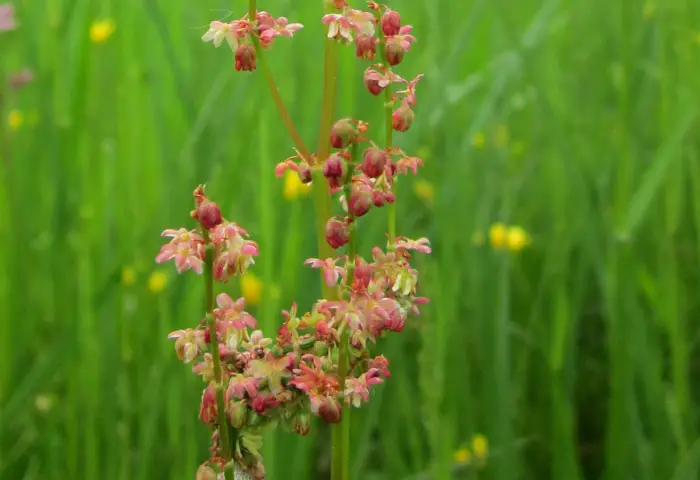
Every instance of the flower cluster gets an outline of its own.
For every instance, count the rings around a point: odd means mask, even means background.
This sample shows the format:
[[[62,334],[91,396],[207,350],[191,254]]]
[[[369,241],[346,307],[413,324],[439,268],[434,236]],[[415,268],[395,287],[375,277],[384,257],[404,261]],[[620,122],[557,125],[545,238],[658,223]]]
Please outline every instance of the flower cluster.
[[[384,63],[373,64],[365,73],[364,82],[371,94],[385,93],[387,139],[382,146],[371,139],[367,122],[343,117],[330,127],[328,142],[334,152],[311,153],[295,138],[299,152],[276,165],[275,175],[295,179],[295,189],[311,184],[321,170],[330,194],[336,196],[344,213],[325,220],[325,239],[334,253],[306,260],[306,264],[321,271],[327,294],[302,314],[295,303],[282,313],[283,320],[274,338],[266,337],[246,308],[246,298],[232,299],[227,293],[214,294],[214,280],[225,284],[231,277],[244,277],[260,251],[243,228],[223,218],[219,207],[207,198],[201,185],[194,192],[195,209],[190,214],[199,227],[164,230],[163,235],[171,239],[155,258],[159,262],[173,260],[179,273],[190,270],[204,275],[207,311],[197,326],[171,332],[177,355],[204,383],[198,418],[212,429],[211,457],[197,471],[197,479],[216,479],[233,470],[257,479],[265,476],[261,453],[263,428],[276,424],[302,435],[308,434],[313,415],[330,424],[342,422],[344,408],[359,407],[370,399],[370,389],[390,376],[388,359],[372,352],[372,345],[389,332],[401,332],[409,317],[417,315],[428,299],[418,296],[419,274],[410,262],[414,254],[432,252],[427,238],[413,240],[390,233],[386,247],[375,246],[366,258],[356,251],[357,220],[371,210],[395,203],[394,186],[397,175],[416,173],[423,161],[392,145],[391,132],[408,130],[415,116],[416,86],[422,75],[408,82],[390,69],[400,63],[414,40],[410,25],[402,25],[398,12],[371,1],[368,12],[351,8],[346,0],[325,0],[331,11],[321,21],[328,26],[328,37],[346,45],[354,42],[358,58],[372,61],[379,49]],[[280,35],[290,37],[303,26],[264,12],[255,12],[253,1],[250,14],[229,23],[214,21],[202,39],[219,47],[225,40],[235,53],[237,70],[255,70],[257,57]]]
[[[210,29],[203,35],[202,40],[206,42],[210,41],[218,48],[225,40],[235,54],[235,70],[251,71],[256,69],[256,55],[254,42],[258,41],[263,48],[269,47],[277,36],[283,36],[292,37],[295,32],[304,27],[299,23],[290,23],[286,17],[280,17],[276,19],[266,12],[258,12],[252,21],[247,14],[240,19],[229,22],[214,21],[210,23]]]

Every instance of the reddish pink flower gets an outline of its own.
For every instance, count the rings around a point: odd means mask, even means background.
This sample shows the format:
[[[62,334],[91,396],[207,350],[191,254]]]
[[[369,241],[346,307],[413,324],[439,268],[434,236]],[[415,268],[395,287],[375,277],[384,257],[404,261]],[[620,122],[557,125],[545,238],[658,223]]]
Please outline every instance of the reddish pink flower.
[[[0,32],[13,30],[17,27],[16,21],[14,17],[14,7],[12,3],[0,4]]]
[[[363,77],[364,83],[368,91],[373,95],[379,95],[392,81],[388,74],[383,74],[375,70],[368,68],[365,72]]]
[[[345,43],[349,43],[353,41],[353,35],[356,34],[374,35],[374,28],[375,18],[372,13],[356,10],[351,8],[347,8],[344,14],[327,14],[322,19],[323,23],[329,25],[328,38],[335,39]]]
[[[178,273],[182,273],[190,268],[200,275],[203,267],[204,253],[204,242],[202,238],[193,231],[189,231],[183,228],[177,230],[169,229],[164,231],[161,236],[173,238],[170,242],[162,247],[159,254],[156,257],[156,262],[161,263],[174,259]]]
[[[235,49],[235,69],[238,71],[252,71],[256,69],[256,55],[254,46],[249,43],[242,43]]]
[[[225,283],[232,275],[242,275],[247,269],[251,265],[255,263],[254,257],[258,256],[259,252],[257,243],[243,238],[246,234],[244,230],[234,224],[223,224],[216,227],[212,235],[212,240],[217,246],[219,250],[214,263],[214,274],[216,279]]]
[[[245,311],[245,299],[241,297],[234,301],[227,293],[220,293],[216,298],[218,308],[214,309],[213,313],[216,319],[224,324],[228,324],[238,329],[253,328],[257,327],[257,322],[254,317]]]
[[[381,18],[381,27],[383,32],[386,37],[390,36],[397,35],[400,30],[401,22],[399,13],[388,8],[383,14]]]
[[[389,361],[382,355],[380,355],[370,360],[369,364],[369,368],[373,368],[379,371],[383,377],[388,378],[391,376],[388,368],[389,366]]]
[[[202,395],[200,406],[199,417],[205,424],[212,424],[217,421],[218,413],[215,388],[213,383],[210,383],[205,389]]]
[[[227,403],[231,401],[235,398],[240,399],[244,399],[247,393],[248,398],[252,399],[256,397],[258,393],[258,387],[261,380],[257,378],[249,377],[241,374],[237,374],[230,377],[227,390],[226,391],[226,401]]]
[[[430,242],[428,238],[424,237],[414,240],[402,236],[395,239],[395,248],[397,253],[401,254],[405,252],[408,253],[408,251],[412,250],[430,255],[431,251]]]
[[[215,380],[213,357],[210,353],[204,353],[203,360],[192,367],[192,372],[196,375],[202,376],[203,380],[209,382]]]
[[[333,376],[326,373],[323,369],[321,361],[318,357],[307,354],[302,357],[302,361],[299,365],[299,368],[294,370],[294,378],[289,384],[307,393],[313,391],[319,392],[336,391],[338,384],[337,379]],[[308,361],[311,361],[311,365],[307,364]]]
[[[349,242],[349,231],[347,223],[341,220],[337,217],[332,217],[327,221],[325,228],[325,234],[326,240],[331,247],[335,249],[340,248]]]
[[[412,157],[404,156],[398,160],[395,164],[397,173],[404,174],[408,173],[409,170],[415,175],[419,166],[423,166],[424,164],[423,160],[417,157]]]
[[[373,195],[371,186],[360,182],[353,182],[350,199],[349,198],[348,208],[354,217],[360,217],[367,214],[373,204]]]
[[[344,272],[344,268],[336,265],[336,263],[339,259],[328,258],[324,260],[322,260],[315,258],[310,258],[305,261],[305,265],[309,265],[313,268],[320,268],[322,272],[324,280],[328,286],[334,287],[338,282],[340,275]]]
[[[424,74],[419,74],[411,81],[406,83],[406,89],[395,92],[398,94],[404,94],[406,103],[411,107],[415,106],[416,102],[416,97],[415,92],[416,84],[423,78]]]
[[[330,131],[330,140],[332,147],[337,149],[344,148],[357,141],[357,130],[351,118],[344,118],[335,122]]]
[[[376,37],[368,35],[363,34],[357,36],[355,40],[356,52],[356,56],[361,59],[366,60],[373,60],[376,54],[376,49],[378,41]]]
[[[360,167],[364,174],[371,178],[377,178],[383,174],[387,165],[392,160],[386,150],[375,147],[368,147],[363,153],[362,162]]]
[[[361,407],[362,401],[367,402],[369,399],[369,387],[383,382],[379,370],[370,368],[368,371],[357,378],[346,378],[345,383],[344,397],[347,405],[351,405],[357,408]]]
[[[266,46],[272,43],[273,39],[277,36],[281,35],[283,36],[292,37],[295,32],[303,28],[303,25],[299,23],[289,23],[287,17],[280,17],[276,20],[265,12],[259,12],[257,16],[258,24],[259,37],[262,43]]]
[[[393,129],[400,132],[404,132],[408,130],[412,124],[415,118],[415,114],[410,107],[407,102],[403,102],[399,108],[393,112],[392,117],[392,125]]]
[[[344,183],[347,176],[348,169],[347,162],[341,154],[342,153],[335,153],[329,156],[323,166],[323,174],[328,181],[331,188],[338,188]]]
[[[193,213],[193,218],[199,222],[204,229],[208,230],[216,227],[223,222],[219,207],[213,202],[207,200],[202,202]]]

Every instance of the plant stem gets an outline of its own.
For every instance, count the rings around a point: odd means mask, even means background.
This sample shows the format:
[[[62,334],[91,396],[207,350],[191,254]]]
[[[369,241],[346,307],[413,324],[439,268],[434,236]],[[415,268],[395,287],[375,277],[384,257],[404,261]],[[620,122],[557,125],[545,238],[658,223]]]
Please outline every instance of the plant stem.
[[[249,0],[249,21],[254,22],[256,18],[257,10],[256,4],[256,0]]]
[[[219,442],[221,449],[222,455],[226,463],[230,462],[232,459],[228,424],[225,410],[224,391],[224,380],[219,353],[215,319],[213,313],[214,298],[213,287],[213,251],[211,246],[208,232],[204,229],[204,238],[207,245],[206,252],[204,275],[205,287],[205,299],[206,319],[211,341],[212,357],[214,370],[214,374],[216,379],[216,396],[218,415],[218,420]],[[230,470],[225,470],[224,474],[226,480],[233,480],[233,472]]]
[[[255,49],[257,60],[265,78],[277,109],[297,149],[301,155],[307,162],[311,162],[311,156],[309,151],[297,130],[289,113],[284,104],[273,76],[270,70],[262,47],[258,38],[253,35],[249,35]]]
[[[384,91],[385,131],[385,148],[390,150],[393,146],[393,124],[392,119],[393,101],[391,89],[389,85]],[[388,232],[390,249],[393,249],[396,233],[396,216],[395,201],[387,205],[388,209]],[[386,57],[386,36],[382,33],[380,48],[380,54],[384,62],[385,68],[391,72],[391,68]],[[391,186],[392,193],[396,194],[393,182]]]

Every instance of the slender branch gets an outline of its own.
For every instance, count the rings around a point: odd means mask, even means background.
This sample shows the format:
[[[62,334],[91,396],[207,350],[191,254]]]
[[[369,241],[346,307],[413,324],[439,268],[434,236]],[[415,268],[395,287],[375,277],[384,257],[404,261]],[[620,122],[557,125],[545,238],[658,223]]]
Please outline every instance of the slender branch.
[[[393,145],[393,124],[392,120],[393,106],[392,90],[390,86],[384,90],[385,136],[385,148],[391,149]],[[388,226],[389,246],[393,249],[396,233],[396,211],[395,201],[387,205],[388,211]],[[386,36],[382,33],[381,42],[379,50],[386,69],[391,71],[391,67],[386,57]],[[391,186],[392,193],[396,194],[394,186],[395,177]]]
[[[256,18],[257,10],[256,4],[256,0],[249,0],[249,21],[254,22]]]
[[[215,388],[218,414],[218,420],[219,442],[224,460],[228,463],[232,460],[229,430],[225,409],[224,392],[224,378],[220,360],[215,319],[213,313],[214,298],[213,287],[213,251],[208,232],[204,229],[204,238],[207,244],[206,252],[204,278],[205,282],[205,304],[207,324],[211,341],[212,356],[214,372],[216,384]],[[233,472],[230,470],[225,470],[224,474],[226,480],[233,480]]]
[[[276,83],[269,67],[261,44],[258,38],[254,35],[249,35],[255,49],[257,60],[265,78],[277,109],[298,151],[307,162],[311,162],[311,157],[310,152],[304,143],[294,124],[288,111],[285,106]]]

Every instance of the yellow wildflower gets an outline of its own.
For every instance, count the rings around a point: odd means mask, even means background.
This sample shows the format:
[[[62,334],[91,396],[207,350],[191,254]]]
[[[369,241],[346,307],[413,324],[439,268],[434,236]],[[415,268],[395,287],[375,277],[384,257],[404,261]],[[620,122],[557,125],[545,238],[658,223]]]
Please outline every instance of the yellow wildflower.
[[[262,300],[263,282],[251,272],[248,272],[240,278],[240,286],[242,295],[245,299],[247,306],[253,306],[258,305]]]
[[[157,294],[163,291],[167,285],[168,279],[167,275],[162,271],[154,271],[149,277],[147,282],[148,288],[152,293]]]
[[[653,4],[649,2],[647,2],[643,7],[643,17],[648,20],[654,16],[656,10],[656,6]]]
[[[92,42],[97,44],[105,42],[114,32],[116,27],[113,20],[109,19],[103,19],[105,20],[94,21],[90,27],[90,38]]]
[[[474,456],[480,458],[484,458],[488,456],[488,442],[485,436],[481,434],[477,434],[472,437],[471,445],[472,443],[472,449]]]
[[[431,183],[423,179],[420,179],[413,182],[413,191],[416,196],[423,201],[428,204],[432,204],[434,200],[435,192],[434,185]]]
[[[472,136],[471,143],[472,147],[479,149],[483,148],[485,145],[485,135],[481,132],[477,132]]]
[[[44,394],[40,394],[35,397],[35,406],[37,410],[41,413],[47,413],[51,411],[54,405],[54,398],[50,395]]]
[[[494,137],[494,142],[498,148],[503,148],[508,144],[510,136],[508,127],[505,125],[499,125],[496,129]]]
[[[506,234],[506,244],[508,249],[516,252],[521,250],[529,244],[529,237],[526,231],[522,227],[516,226],[512,226],[507,229]]]
[[[505,245],[507,233],[507,228],[504,224],[499,222],[492,225],[489,230],[489,240],[493,248],[500,249]]]
[[[24,113],[19,110],[14,109],[9,112],[8,117],[8,124],[11,130],[17,130],[23,125],[24,121]]]
[[[471,453],[468,448],[462,447],[455,452],[453,456],[454,461],[460,465],[464,465],[468,463],[471,459]]]
[[[129,287],[134,285],[136,281],[137,274],[135,269],[131,266],[126,266],[122,268],[121,276],[121,280],[123,285]]]
[[[308,195],[310,191],[310,187],[307,185],[301,182],[297,173],[288,169],[284,175],[284,180],[283,195],[286,200],[294,200]]]

